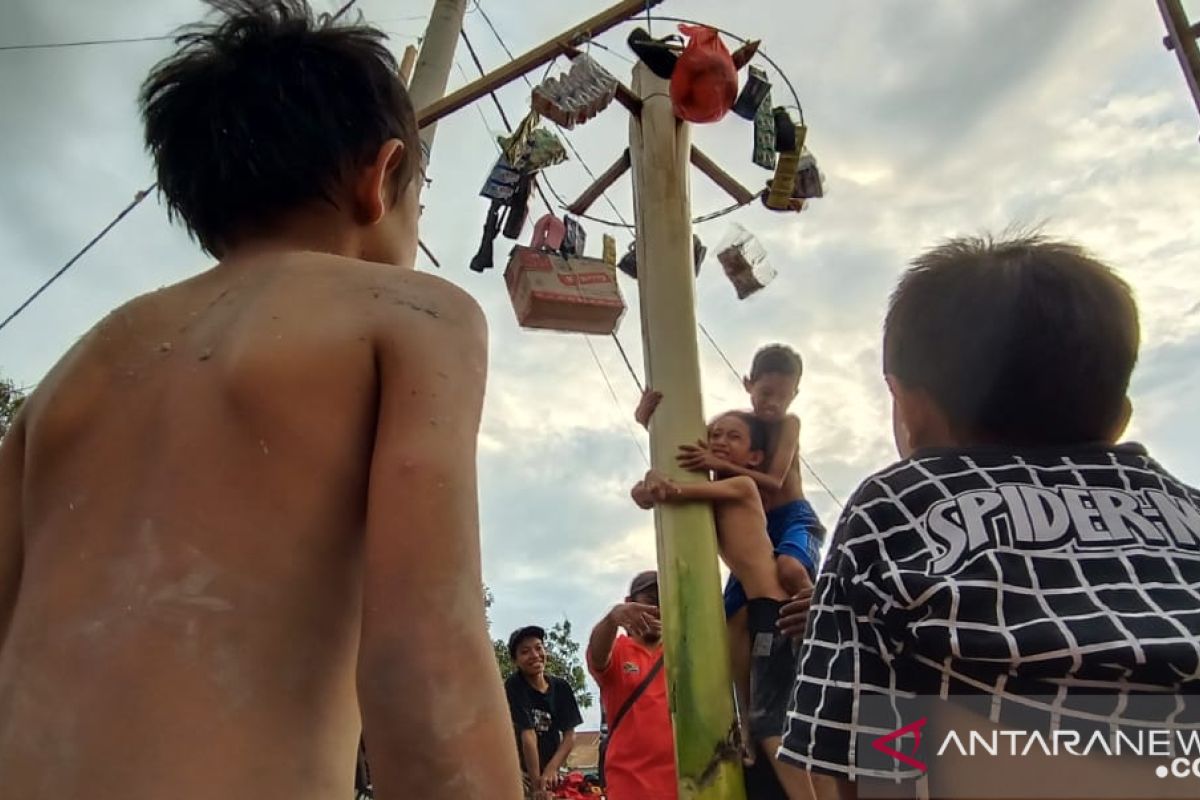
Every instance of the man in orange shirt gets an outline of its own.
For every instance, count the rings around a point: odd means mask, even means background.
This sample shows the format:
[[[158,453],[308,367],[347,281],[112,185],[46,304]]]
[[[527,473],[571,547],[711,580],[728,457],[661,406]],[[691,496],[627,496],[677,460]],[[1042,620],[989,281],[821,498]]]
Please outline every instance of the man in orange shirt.
[[[633,578],[627,600],[615,607],[593,628],[586,653],[589,670],[599,686],[602,707],[609,724],[608,743],[603,762],[608,800],[677,800],[677,788],[673,735],[668,708],[666,680],[662,667],[661,629],[657,572],[645,571]],[[624,628],[628,635],[619,635],[619,628]]]

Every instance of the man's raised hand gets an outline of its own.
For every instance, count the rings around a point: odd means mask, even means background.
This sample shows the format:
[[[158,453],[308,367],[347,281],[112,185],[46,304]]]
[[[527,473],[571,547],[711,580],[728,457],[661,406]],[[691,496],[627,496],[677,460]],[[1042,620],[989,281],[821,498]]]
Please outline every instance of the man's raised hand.
[[[656,606],[633,602],[627,602],[615,606],[610,613],[610,619],[631,634],[644,635],[661,629],[660,612]]]

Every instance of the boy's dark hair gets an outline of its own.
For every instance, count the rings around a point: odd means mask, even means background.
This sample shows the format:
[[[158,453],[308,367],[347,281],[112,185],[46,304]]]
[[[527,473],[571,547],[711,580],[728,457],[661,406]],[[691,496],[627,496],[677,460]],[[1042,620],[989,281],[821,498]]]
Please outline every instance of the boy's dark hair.
[[[767,449],[769,438],[766,424],[752,413],[739,410],[731,410],[723,413],[714,418],[713,423],[724,417],[734,417],[746,424],[749,434],[751,451],[760,451],[765,453]]]
[[[364,25],[337,23],[326,14],[316,18],[306,0],[204,0],[224,19],[183,29],[176,40],[180,50],[154,67],[139,93],[147,147],[155,161],[159,187],[172,218],[181,218],[204,249],[217,257],[245,233],[274,222],[283,213],[318,198],[334,204],[336,189],[349,171],[372,160],[384,142],[394,137],[405,144],[404,161],[391,188],[397,197],[418,171],[420,148],[414,111],[382,32]]]
[[[753,359],[749,378],[752,382],[756,381],[766,374],[773,373],[799,379],[803,372],[803,363],[800,355],[791,347],[781,344],[770,344],[757,351]]]
[[[1031,235],[1004,241],[981,238],[954,239],[918,257],[893,293],[884,328],[884,370],[909,387],[926,390],[958,432],[988,444],[1039,445],[1101,441],[1113,436],[1123,414],[1126,393],[1139,348],[1138,311],[1128,284],[1078,246]]]

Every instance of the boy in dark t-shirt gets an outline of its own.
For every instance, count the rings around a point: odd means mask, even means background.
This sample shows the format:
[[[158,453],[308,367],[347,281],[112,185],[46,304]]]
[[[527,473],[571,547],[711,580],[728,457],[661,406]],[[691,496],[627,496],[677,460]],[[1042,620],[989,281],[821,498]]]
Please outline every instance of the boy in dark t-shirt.
[[[1139,346],[1138,312],[1128,285],[1077,247],[1030,237],[1012,241],[954,240],[917,259],[893,295],[885,323],[883,356],[900,462],[868,478],[847,503],[817,583],[780,757],[783,761],[841,777],[845,797],[891,784],[891,797],[914,797],[916,787],[938,796],[1052,798],[1075,797],[1165,797],[1184,783],[1155,782],[1154,764],[1118,758],[1047,758],[1036,778],[1028,748],[989,759],[969,758],[952,769],[940,758],[947,749],[941,723],[947,718],[993,728],[1036,731],[1045,737],[1099,725],[1106,738],[1118,730],[1200,731],[1195,701],[1200,689],[1200,493],[1170,476],[1139,444],[1116,445],[1132,413],[1126,393]],[[980,771],[993,764],[1001,769],[985,779]]]
[[[582,721],[574,692],[564,679],[545,673],[546,654],[544,646],[545,630],[537,626],[526,626],[513,632],[508,643],[509,654],[517,669],[504,683],[515,732],[518,751],[524,774],[527,793],[536,798],[557,786],[559,769],[564,764],[574,745],[574,730]]]

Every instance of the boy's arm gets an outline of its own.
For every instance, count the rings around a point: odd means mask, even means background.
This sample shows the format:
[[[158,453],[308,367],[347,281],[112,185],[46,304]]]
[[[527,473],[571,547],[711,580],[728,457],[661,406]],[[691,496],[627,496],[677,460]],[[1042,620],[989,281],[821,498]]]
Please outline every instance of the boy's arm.
[[[750,500],[759,502],[758,490],[753,480],[743,476],[739,476],[711,481],[700,481],[680,483],[669,479],[657,471],[651,470],[640,484],[654,502],[661,503],[708,501],[709,502],[732,502]]]
[[[573,750],[575,742],[574,727],[564,730],[560,744],[543,772],[543,777],[549,785],[556,785],[556,779],[559,770]]]
[[[407,276],[397,279],[398,287],[438,313],[429,315],[400,304],[377,305],[374,329],[378,414],[370,463],[363,559],[362,625],[358,662],[358,691],[378,799],[387,800],[415,797],[442,800],[520,796],[517,767],[511,756],[511,728],[485,623],[480,562],[475,457],[486,370],[486,327],[481,311],[467,295],[442,284]]]
[[[582,718],[574,691],[564,679],[559,684],[559,690],[556,694],[558,699],[555,717],[563,733],[562,741],[549,761],[543,773],[549,785],[554,786],[558,785],[558,770],[566,761],[573,749],[575,742],[575,728],[582,723]]]
[[[23,566],[22,495],[24,469],[25,437],[24,414],[19,411],[15,420],[0,445],[0,651],[3,647],[16,602]]]
[[[687,469],[696,470],[716,470],[750,478],[761,488],[777,492],[784,486],[790,469],[798,451],[800,424],[798,417],[789,415],[780,423],[781,427],[778,443],[764,472],[731,464],[713,455],[703,443],[682,446],[678,459],[680,465]]]
[[[540,761],[536,732],[531,728],[520,730],[520,737],[522,757],[526,772],[535,790],[540,790],[544,788],[541,782]]]

